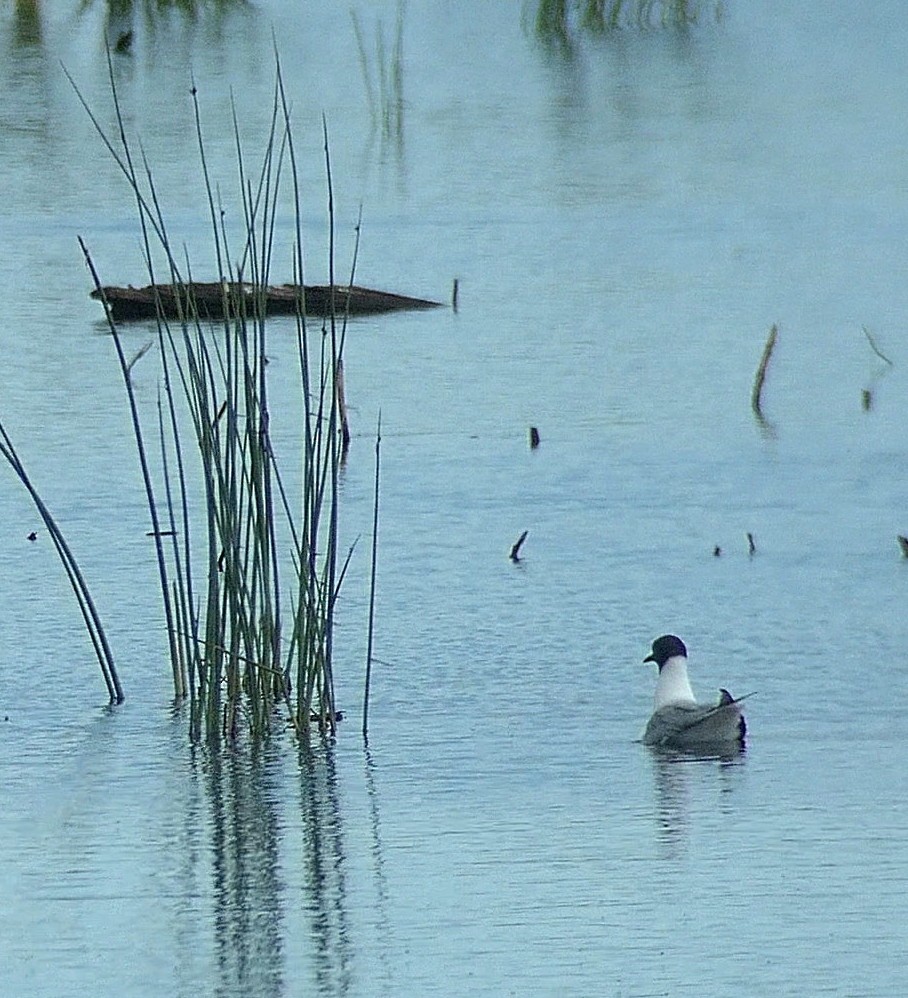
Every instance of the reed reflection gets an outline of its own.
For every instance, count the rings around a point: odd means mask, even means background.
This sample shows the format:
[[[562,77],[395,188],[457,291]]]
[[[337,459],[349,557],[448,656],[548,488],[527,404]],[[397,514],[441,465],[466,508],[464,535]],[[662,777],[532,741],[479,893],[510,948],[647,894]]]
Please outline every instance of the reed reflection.
[[[283,950],[285,890],[279,875],[280,834],[275,805],[281,794],[272,784],[277,767],[268,765],[267,746],[248,753],[212,751],[205,756],[204,781],[211,819],[213,874],[215,952],[219,995],[253,995],[269,998],[284,995],[284,954]]]
[[[366,742],[364,746],[365,778],[370,814],[377,914],[378,954],[382,972],[389,987],[393,976],[390,960],[391,940],[387,879],[385,871],[383,842],[380,821],[379,800],[376,781],[376,770],[374,760]]]
[[[13,26],[12,41],[14,46],[35,46],[41,44],[43,39],[43,30],[40,0],[15,0],[13,15]]]
[[[333,745],[320,744],[318,752],[312,745],[301,744],[299,754],[300,803],[304,852],[302,859],[302,886],[305,908],[310,917],[310,938],[314,946],[313,960],[316,989],[320,995],[341,996],[349,993],[352,982],[352,951],[346,877],[346,859],[336,765]]]
[[[399,2],[397,10],[396,25],[394,36],[386,39],[385,29],[380,18],[374,28],[374,45],[369,27],[365,27],[356,11],[351,11],[353,27],[362,78],[370,115],[370,129],[364,145],[362,159],[364,165],[370,161],[378,141],[378,159],[381,164],[393,163],[401,180],[405,178],[404,110],[406,105],[404,97],[404,56],[403,45],[405,18],[405,5]]]
[[[12,15],[12,29],[8,34],[1,32],[2,42],[0,49],[0,83],[4,97],[3,106],[0,110],[0,134],[8,128],[15,135],[35,135],[41,140],[48,138],[48,126],[51,80],[55,67],[55,57],[46,49],[41,4],[35,0],[16,0]],[[46,156],[49,148],[43,145],[39,155]],[[0,149],[0,163],[5,158]],[[18,156],[24,155],[20,148]]]

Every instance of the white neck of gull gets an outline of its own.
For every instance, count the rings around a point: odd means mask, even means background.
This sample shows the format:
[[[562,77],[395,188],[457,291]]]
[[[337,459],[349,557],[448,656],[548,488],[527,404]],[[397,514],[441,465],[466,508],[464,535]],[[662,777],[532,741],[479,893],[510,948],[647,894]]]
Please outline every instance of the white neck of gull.
[[[654,709],[658,710],[670,704],[682,702],[696,702],[688,676],[686,657],[679,655],[668,659],[660,669],[655,692]]]

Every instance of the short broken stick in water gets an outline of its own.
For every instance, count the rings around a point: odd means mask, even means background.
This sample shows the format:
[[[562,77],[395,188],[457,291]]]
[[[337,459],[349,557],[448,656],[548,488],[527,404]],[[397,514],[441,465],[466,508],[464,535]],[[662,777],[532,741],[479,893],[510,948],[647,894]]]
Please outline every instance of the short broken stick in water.
[[[528,530],[524,530],[514,545],[512,546],[509,557],[511,561],[516,562],[520,561],[519,552],[528,534]]]

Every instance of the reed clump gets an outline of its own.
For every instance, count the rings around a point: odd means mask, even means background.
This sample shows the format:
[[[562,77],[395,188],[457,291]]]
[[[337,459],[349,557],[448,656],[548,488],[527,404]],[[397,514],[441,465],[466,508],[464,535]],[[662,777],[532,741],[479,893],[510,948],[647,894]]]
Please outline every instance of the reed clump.
[[[216,262],[224,296],[222,321],[203,320],[193,300],[190,263],[179,260],[170,240],[150,167],[142,155],[140,168],[127,137],[111,71],[111,91],[119,127],[117,139],[109,139],[76,87],[76,92],[126,180],[136,204],[150,283],[172,283],[182,290],[175,320],[159,309],[155,332],[162,373],[153,429],[136,400],[116,321],[106,312],[127,396],[145,488],[167,632],[175,699],[189,704],[192,739],[234,739],[246,732],[258,737],[287,722],[302,736],[314,726],[333,734],[337,723],[333,670],[333,639],[336,602],[351,552],[342,557],[338,544],[338,473],[342,455],[340,397],[345,318],[333,309],[319,331],[309,328],[302,289],[295,316],[301,416],[298,491],[287,486],[274,450],[267,370],[268,325],[265,302],[275,248],[275,222],[287,196],[294,220],[291,254],[294,285],[304,286],[304,268],[299,173],[278,57],[268,135],[251,171],[234,112],[234,137],[239,180],[237,198],[245,228],[239,241],[228,236],[220,188],[210,177],[196,87],[191,88],[194,118]],[[328,208],[330,286],[334,287],[334,212],[327,130],[323,122]],[[102,283],[85,243],[84,255],[103,302]]]

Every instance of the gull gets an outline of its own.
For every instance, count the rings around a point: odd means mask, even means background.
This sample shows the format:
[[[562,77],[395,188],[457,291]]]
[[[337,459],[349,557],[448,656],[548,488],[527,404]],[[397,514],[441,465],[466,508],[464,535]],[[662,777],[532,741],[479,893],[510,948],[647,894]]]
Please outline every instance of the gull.
[[[652,643],[652,652],[642,661],[657,663],[659,671],[654,700],[654,711],[647,724],[642,739],[644,744],[677,749],[702,749],[706,747],[726,748],[743,746],[746,728],[740,702],[746,697],[735,698],[725,689],[721,689],[718,703],[711,705],[699,704],[694,695],[687,673],[687,650],[682,640],[674,635],[663,635]]]

